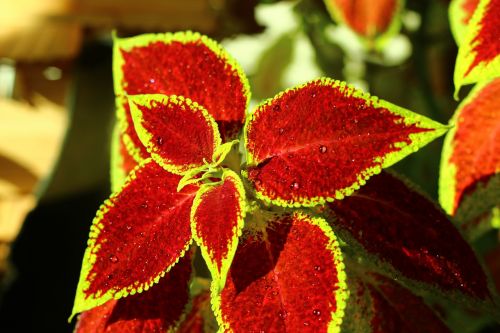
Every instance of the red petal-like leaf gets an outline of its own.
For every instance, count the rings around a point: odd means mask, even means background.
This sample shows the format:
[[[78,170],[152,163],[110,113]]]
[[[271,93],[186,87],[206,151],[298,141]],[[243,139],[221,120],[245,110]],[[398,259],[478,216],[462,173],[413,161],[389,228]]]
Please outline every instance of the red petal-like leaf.
[[[102,305],[82,313],[76,327],[75,333],[137,333],[166,332],[176,326],[180,319],[189,300],[189,287],[192,269],[190,255],[186,255],[179,263],[148,291],[117,300],[111,300]]]
[[[451,123],[455,125],[447,135],[444,144],[440,175],[440,203],[449,214],[455,215],[464,198],[476,192],[483,192],[481,196],[465,207],[466,212],[460,214],[460,222],[465,222],[491,210],[496,205],[500,204],[500,192],[499,179],[493,179],[500,169],[500,77],[489,82],[477,85],[466,99],[461,103],[456,111]],[[480,189],[486,185],[487,189]]]
[[[362,253],[362,248],[372,260],[367,260],[366,265],[372,264],[377,269],[396,277],[414,290],[433,290],[461,302],[476,301],[491,301],[491,294],[487,278],[473,251],[444,213],[435,204],[394,176],[386,172],[374,177],[363,187],[353,195],[340,201],[332,202],[329,206],[333,212],[332,226],[339,235]]]
[[[344,266],[338,243],[326,221],[300,213],[295,213],[290,216],[284,216],[269,222],[263,230],[256,230],[241,241],[230,269],[225,286],[220,294],[213,293],[213,302],[221,326],[225,330],[233,332],[324,332],[337,331],[341,324],[347,295],[346,291]]]
[[[461,43],[458,54],[455,69],[454,79],[455,83],[455,95],[458,96],[458,91],[462,85],[469,84],[492,79],[500,76],[500,44],[497,39],[500,34],[500,0],[480,0],[467,28],[464,39]]]
[[[209,320],[206,320],[211,316],[213,316],[211,308],[210,297],[210,293],[206,291],[194,297],[192,302],[192,306],[186,317],[182,323],[176,333],[215,333],[217,330],[217,325]],[[212,319],[215,321],[215,318]]]
[[[134,126],[130,109],[128,98],[125,96],[120,96],[116,98],[116,115],[119,129],[122,135],[122,139],[125,147],[127,150],[129,155],[133,157],[135,161],[140,162],[140,161],[149,157],[149,154],[146,148],[140,140]]]
[[[116,192],[120,190],[126,179],[129,173],[138,165],[134,158],[130,155],[127,149],[123,140],[123,137],[119,130],[118,126],[115,126],[112,137],[111,158],[111,186],[112,192]]]
[[[197,33],[187,32],[180,32],[173,34],[147,34],[135,37],[122,39],[115,39],[114,50],[114,73],[115,91],[116,95],[156,94],[175,95],[184,96],[198,103],[207,109],[220,126],[220,130],[224,137],[231,137],[242,127],[250,96],[248,81],[240,67],[232,57],[214,41]]]
[[[202,166],[208,162],[212,162],[214,153],[221,142],[216,123],[204,108],[189,99],[179,96],[153,95],[141,95],[129,96],[130,108],[137,134],[153,159],[167,170],[177,174],[182,174],[189,170]]]
[[[450,3],[449,12],[450,24],[452,33],[458,45],[461,44],[465,36],[471,18],[479,3],[479,0],[452,0]]]
[[[429,142],[446,131],[445,127],[426,118],[361,92],[341,82],[328,79],[320,79],[287,91],[260,105],[247,121],[245,130],[249,169],[246,175],[256,188],[258,197],[278,205],[287,206],[298,205],[311,206],[348,196],[371,176],[380,172],[381,168],[388,167]]]
[[[422,299],[392,280],[377,274],[371,274],[363,273],[363,275],[349,277],[350,297],[346,309],[346,316],[342,328],[348,332],[364,332],[405,333],[417,333],[421,332],[434,333],[450,332],[450,330],[426,304]]]
[[[202,185],[195,198],[191,213],[191,227],[194,238],[200,247],[203,256],[212,274],[213,280],[219,282],[221,287],[224,285],[228,271],[236,251],[239,236],[243,227],[243,222],[245,214],[245,193],[242,182],[237,174],[229,170],[225,170],[221,182],[215,185],[208,184]]]
[[[400,13],[404,6],[404,0],[364,0],[360,1],[342,0],[325,0],[325,3],[332,17],[338,22],[346,25],[359,35],[365,38],[369,41],[373,41],[377,37],[384,37],[384,39],[398,32],[401,26],[400,17]]]
[[[83,261],[81,273],[73,310],[73,314],[98,306],[111,299],[117,299],[149,288],[161,278],[183,255],[192,240],[190,225],[190,210],[198,187],[194,185],[185,187],[180,193],[176,189],[180,177],[166,171],[152,160],[148,159],[143,162],[138,169],[132,172],[121,191],[112,195],[101,207],[92,225],[87,248]]]

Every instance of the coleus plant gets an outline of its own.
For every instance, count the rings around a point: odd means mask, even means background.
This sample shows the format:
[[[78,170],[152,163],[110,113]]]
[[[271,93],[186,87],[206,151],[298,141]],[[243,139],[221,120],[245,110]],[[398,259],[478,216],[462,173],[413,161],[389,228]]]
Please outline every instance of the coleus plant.
[[[114,40],[114,72],[118,122],[113,151],[113,194],[100,208],[92,224],[72,314],[81,313],[76,332],[104,332],[211,331],[207,316],[208,297],[220,331],[229,332],[381,332],[412,331],[416,324],[428,331],[445,332],[449,330],[421,296],[437,295],[493,313],[497,311],[495,293],[473,251],[439,208],[405,181],[383,170],[447,131],[448,127],[362,92],[342,82],[321,78],[285,91],[259,105],[247,115],[250,95],[247,80],[239,66],[217,43],[196,33],[182,32]],[[189,291],[198,266],[196,246],[212,274],[210,292],[192,296]],[[424,324],[415,322],[416,314],[426,319]],[[236,139],[243,126],[242,139]]]

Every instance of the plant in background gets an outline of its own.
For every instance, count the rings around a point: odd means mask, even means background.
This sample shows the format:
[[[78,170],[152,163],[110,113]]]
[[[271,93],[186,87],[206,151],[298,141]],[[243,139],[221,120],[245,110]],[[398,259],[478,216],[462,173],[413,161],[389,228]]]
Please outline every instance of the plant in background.
[[[81,313],[76,332],[155,332],[160,331],[199,332],[216,330],[240,332],[380,332],[418,331],[445,332],[449,330],[422,297],[430,295],[496,314],[496,295],[473,251],[444,213],[412,185],[395,174],[382,171],[447,131],[448,127],[358,90],[342,82],[321,78],[283,92],[257,106],[253,112],[246,114],[250,95],[246,77],[232,58],[214,41],[195,33],[146,35],[114,41],[114,69],[118,125],[115,135],[112,179],[114,192],[100,208],[92,225],[72,314]],[[210,291],[199,286],[201,261],[197,260],[197,246],[211,274]],[[213,310],[217,322],[210,319]]]

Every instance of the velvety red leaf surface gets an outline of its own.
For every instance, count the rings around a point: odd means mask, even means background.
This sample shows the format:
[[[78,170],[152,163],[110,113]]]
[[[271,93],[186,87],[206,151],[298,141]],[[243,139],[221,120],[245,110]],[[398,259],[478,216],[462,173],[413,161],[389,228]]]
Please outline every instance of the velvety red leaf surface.
[[[150,95],[143,98],[137,96],[131,97],[130,102],[134,104],[132,108],[136,107],[140,112],[140,116],[136,117],[133,109],[133,114],[136,130],[140,130],[138,126],[142,127],[146,130],[148,138],[138,135],[151,154],[157,154],[165,164],[169,164],[183,171],[190,166],[202,166],[205,162],[211,162],[215,147],[219,143],[217,130],[203,112],[189,100],[173,96]]]
[[[483,300],[491,298],[486,276],[473,251],[444,213],[432,202],[417,192],[409,188],[405,183],[389,173],[383,173],[373,177],[369,182],[353,195],[342,200],[329,204],[335,218],[332,221],[332,225],[348,232],[368,253],[389,264],[411,281],[432,286],[449,293],[458,292]]]
[[[123,289],[134,290],[134,284],[147,285],[178,260],[191,241],[190,218],[190,209],[198,186],[186,186],[180,193],[176,189],[180,176],[169,173],[153,161],[147,160],[143,166],[137,170],[135,176],[118,195],[105,202],[98,213],[97,222],[92,227],[89,239],[90,257],[85,260],[96,260],[90,263],[90,270],[84,281],[91,283],[83,291],[86,296],[103,294],[109,291],[114,293]]]
[[[196,238],[202,248],[204,256],[208,255],[210,259],[207,263],[212,271],[213,268],[217,273],[219,277],[223,268],[223,263],[227,262],[225,269],[227,273],[231,258],[234,254],[239,234],[243,226],[244,206],[244,201],[242,184],[235,173],[231,173],[232,175],[224,179],[221,184],[204,187],[209,189],[196,199],[194,211],[192,215],[192,221]]]
[[[372,103],[361,97],[353,97],[353,89],[324,83],[318,80],[310,83],[298,89],[288,91],[274,99],[271,103],[262,105],[256,110],[246,128],[247,142],[247,149],[252,159],[251,163],[258,166],[249,168],[248,177],[258,191],[271,200],[283,201],[287,204],[308,202],[318,197],[335,197],[335,193],[355,185],[370,176],[370,168],[381,167],[387,154],[401,151],[401,144],[408,145],[413,142],[409,135],[432,131],[413,124],[406,124],[404,117],[390,112],[385,106],[374,107]]]
[[[494,80],[483,88],[477,95],[458,111],[458,117],[456,121],[456,131],[452,139],[452,152],[448,162],[456,166],[456,174],[454,178],[455,188],[451,195],[454,195],[451,214],[455,212],[465,195],[474,190],[478,182],[487,182],[500,168],[500,78]]]
[[[174,39],[166,43],[161,41],[152,41],[145,46],[139,46],[128,49],[118,49],[124,60],[122,68],[123,74],[123,80],[120,84],[128,95],[158,93],[168,95],[178,95],[187,97],[203,105],[220,125],[220,129],[223,134],[237,131],[242,127],[247,103],[247,89],[235,65],[223,53],[213,51],[200,36],[195,40],[185,40],[186,34],[180,33]],[[157,35],[157,39],[161,39],[161,35]]]
[[[380,275],[373,275],[374,280],[374,284],[367,284],[367,288],[370,294],[373,304],[374,309],[371,324],[373,329],[372,333],[418,333],[422,332],[431,333],[442,333],[451,332],[449,329],[433,311],[426,305],[422,298],[418,297],[408,290],[391,280]]]
[[[319,226],[311,224],[305,215],[286,216],[270,222],[264,231],[249,235],[240,242],[224,288],[220,296],[220,307],[222,319],[233,332],[327,332],[328,327],[333,315],[343,311],[335,296],[345,293],[339,281],[344,274],[342,265],[337,261],[331,248],[331,241]]]
[[[129,105],[128,100],[124,95],[119,98],[117,98],[116,103],[120,103],[116,107],[121,109],[116,113],[120,114],[121,120],[119,121],[123,122],[120,127],[123,133],[127,136],[128,144],[130,146],[125,146],[131,156],[137,161],[148,158],[149,154],[146,148],[140,140],[134,127]]]
[[[472,69],[481,63],[488,63],[500,55],[500,44],[498,41],[498,37],[500,34],[500,0],[489,0],[486,10],[479,24],[479,30],[472,41],[472,48],[475,55],[474,59],[465,73],[464,76],[466,76],[470,73]]]
[[[211,311],[210,294],[208,291],[200,294],[193,298],[192,302],[192,306],[186,317],[181,324],[176,333],[204,333],[215,332],[216,329],[211,330],[212,327],[207,323],[207,317]]]
[[[80,316],[74,333],[138,333],[165,332],[177,324],[188,302],[189,296],[189,285],[191,278],[191,256],[187,253],[172,270],[165,275],[160,281],[149,290],[142,293],[133,295],[117,300],[112,300],[91,310],[83,312]]]
[[[337,14],[340,15],[350,28],[359,34],[368,37],[373,37],[386,31],[390,25],[398,9],[398,0],[363,0],[359,1],[345,0],[326,0],[327,2],[331,1],[336,9],[337,9],[341,12]]]

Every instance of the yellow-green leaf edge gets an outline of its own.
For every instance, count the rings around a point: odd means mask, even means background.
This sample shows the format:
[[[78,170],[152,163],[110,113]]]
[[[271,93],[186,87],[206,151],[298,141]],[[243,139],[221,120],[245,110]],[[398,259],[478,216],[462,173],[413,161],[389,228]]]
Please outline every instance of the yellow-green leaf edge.
[[[199,42],[203,44],[213,52],[229,66],[237,72],[243,87],[243,93],[246,98],[245,112],[249,108],[251,93],[250,87],[248,79],[239,63],[218,43],[214,40],[204,35],[190,31],[183,31],[174,33],[144,34],[137,36],[126,38],[120,38],[113,34],[113,63],[112,67],[113,73],[114,90],[117,97],[116,103],[117,115],[120,120],[120,127],[121,131],[124,135],[124,142],[126,147],[137,162],[141,161],[139,154],[139,149],[134,144],[125,132],[128,125],[124,117],[125,110],[120,102],[126,94],[122,86],[123,76],[122,68],[125,62],[120,51],[120,50],[129,51],[136,47],[146,47],[152,43],[161,42],[167,45],[176,42],[184,44]]]
[[[110,167],[111,189],[111,193],[117,192],[120,190],[126,179],[127,175],[123,168],[123,158],[120,152],[120,145],[121,135],[119,125],[115,124],[112,135],[111,140],[111,150]]]
[[[177,105],[187,112],[201,112],[206,122],[213,132],[213,149],[214,155],[222,141],[215,121],[205,108],[188,98],[182,96],[170,95],[170,96],[159,94],[149,94],[145,95],[132,95],[128,97],[129,101],[130,109],[135,129],[140,139],[155,162],[156,162],[166,170],[175,174],[183,175],[191,170],[204,166],[203,160],[196,164],[175,164],[175,162],[166,159],[156,152],[157,147],[153,139],[153,135],[142,125],[143,119],[142,111],[136,105],[150,107],[152,102],[168,105],[170,103]],[[213,155],[208,163],[213,162]]]
[[[454,96],[457,101],[460,88],[464,85],[471,84],[492,79],[500,76],[500,54],[490,61],[486,63],[482,62],[473,68],[468,75],[464,76],[473,62],[477,53],[473,51],[474,46],[473,41],[481,28],[480,23],[483,18],[490,0],[480,0],[479,4],[470,20],[463,39],[460,45],[455,66],[454,77],[455,91]]]
[[[462,6],[465,0],[451,0],[449,7],[449,12],[448,10],[451,31],[454,38],[458,46],[461,45],[467,31],[468,24],[467,26],[462,22],[464,17],[466,14]]]
[[[125,188],[137,177],[135,173],[153,160],[149,158],[142,161],[129,175],[119,191],[115,192],[107,199],[102,204],[96,214],[91,226],[83,261],[71,316],[68,321],[71,321],[75,315],[84,311],[89,310],[103,304],[108,301],[114,299],[118,299],[146,291],[155,284],[157,284],[185,254],[192,242],[192,238],[181,251],[176,261],[162,272],[147,283],[135,283],[120,290],[110,290],[101,295],[90,295],[86,298],[84,292],[91,285],[87,278],[93,265],[96,261],[96,252],[100,248],[95,246],[95,240],[99,235],[103,227],[100,221],[113,205],[113,201],[121,192]]]
[[[224,287],[229,269],[234,258],[244,224],[244,220],[246,213],[246,198],[243,184],[239,176],[233,171],[228,169],[224,169],[221,182],[217,184],[205,184],[200,187],[195,197],[191,211],[191,228],[193,237],[200,248],[203,257],[211,273],[213,282],[212,283],[213,287],[220,290]],[[202,237],[198,234],[196,229],[197,221],[195,217],[197,210],[203,199],[204,195],[214,189],[214,187],[220,185],[228,179],[231,179],[235,185],[239,199],[240,211],[236,225],[233,229],[233,236],[228,245],[227,257],[223,259],[220,272],[216,264],[204,243]]]
[[[310,215],[305,212],[299,211],[294,211],[292,217],[295,223],[304,223],[305,220],[312,225],[320,228],[329,239],[330,243],[326,248],[332,252],[337,271],[338,283],[338,288],[335,292],[336,308],[336,312],[331,313],[332,317],[328,325],[328,333],[341,333],[341,327],[345,312],[346,305],[349,298],[349,290],[347,284],[346,268],[344,262],[344,258],[340,248],[340,244],[336,236],[328,223],[324,218]],[[219,332],[229,333],[233,331],[229,325],[223,318],[221,308],[221,294],[222,290],[219,290],[216,285],[211,284],[211,299],[212,307],[219,325]]]
[[[395,143],[394,146],[402,148],[398,151],[389,153],[384,157],[381,165],[365,169],[358,176],[358,181],[348,187],[336,191],[335,195],[331,197],[323,197],[321,196],[309,198],[302,197],[297,200],[293,200],[271,199],[262,192],[255,190],[257,198],[268,203],[284,207],[311,207],[336,200],[340,200],[347,196],[349,196],[365,184],[370,177],[381,172],[383,168],[386,168],[396,163],[408,155],[419,150],[419,149],[443,134],[449,129],[449,126],[443,125],[428,118],[383,100],[357,89],[353,86],[345,82],[323,77],[315,80],[310,81],[292,88],[285,90],[274,97],[266,100],[257,106],[251,114],[247,117],[244,128],[244,144],[247,149],[247,165],[254,166],[261,162],[256,160],[248,148],[248,133],[251,129],[252,122],[255,118],[257,112],[260,108],[271,104],[289,92],[299,90],[311,84],[316,84],[340,89],[341,92],[352,97],[361,98],[368,102],[372,106],[378,108],[382,107],[394,114],[403,117],[406,125],[416,125],[420,128],[427,129],[431,129],[432,131],[421,133],[413,133],[408,136],[412,142],[409,146],[403,142]],[[242,173],[244,177],[248,179],[248,172],[244,169]]]
[[[405,0],[397,0],[396,3],[395,14],[394,14],[390,23],[385,31],[376,36],[372,39],[361,35],[351,28],[344,18],[342,14],[342,10],[337,7],[333,0],[324,0],[325,5],[329,13],[331,18],[338,23],[346,27],[350,30],[357,36],[364,47],[369,50],[372,49],[378,50],[382,50],[388,41],[397,34],[400,30],[402,25],[401,14],[405,6]]]

